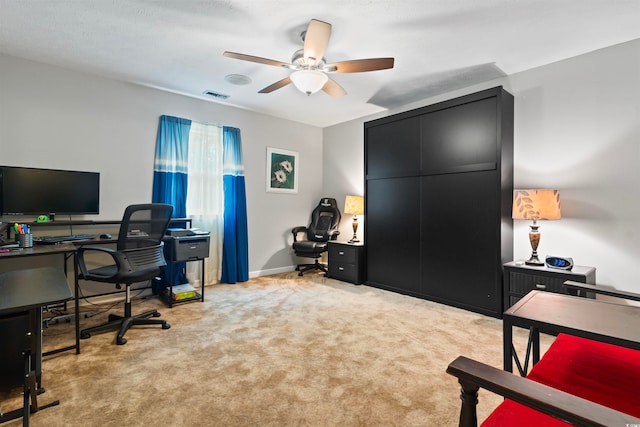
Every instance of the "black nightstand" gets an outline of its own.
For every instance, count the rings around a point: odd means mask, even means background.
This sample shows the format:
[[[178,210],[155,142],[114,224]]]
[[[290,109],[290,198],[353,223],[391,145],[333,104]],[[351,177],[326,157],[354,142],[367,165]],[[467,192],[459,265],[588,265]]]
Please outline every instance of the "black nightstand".
[[[582,266],[574,266],[572,270],[568,270],[549,268],[545,266],[535,266],[517,263],[512,261],[504,264],[504,310],[506,310],[532,290],[540,290],[558,293],[566,293],[563,283],[568,280],[584,283],[595,284],[596,276],[596,270],[594,267]],[[595,298],[594,293],[587,293],[586,297]]]
[[[328,270],[327,277],[358,284],[363,283],[364,275],[364,245],[360,244],[350,244],[346,242],[342,242],[330,241],[328,245]]]

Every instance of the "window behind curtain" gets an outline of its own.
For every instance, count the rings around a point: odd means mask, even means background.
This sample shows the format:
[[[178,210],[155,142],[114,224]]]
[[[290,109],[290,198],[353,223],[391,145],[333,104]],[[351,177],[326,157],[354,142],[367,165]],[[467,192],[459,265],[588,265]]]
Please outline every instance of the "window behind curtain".
[[[188,186],[186,206],[187,216],[193,219],[193,226],[204,231],[210,231],[211,237],[210,256],[205,262],[205,283],[215,283],[220,279],[221,265],[224,210],[223,185],[223,140],[222,127],[194,122],[191,125],[189,136],[188,179]],[[196,262],[187,264],[188,277],[199,277],[200,265]]]

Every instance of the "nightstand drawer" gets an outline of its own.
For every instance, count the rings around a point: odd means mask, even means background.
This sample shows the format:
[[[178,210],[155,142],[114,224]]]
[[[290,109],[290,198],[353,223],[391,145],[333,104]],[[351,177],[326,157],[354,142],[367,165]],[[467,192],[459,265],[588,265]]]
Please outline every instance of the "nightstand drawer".
[[[356,264],[352,263],[349,264],[332,261],[329,265],[329,276],[341,280],[349,281],[351,282],[356,280],[358,273]]]
[[[532,290],[540,290],[558,293],[565,293],[563,284],[566,279],[560,278],[554,278],[534,275],[526,273],[509,272],[510,277],[509,284],[509,293],[516,294],[523,296]]]
[[[357,259],[358,251],[357,252],[358,247],[354,246],[350,246],[337,244],[329,244],[329,256],[331,260],[335,262],[346,263],[356,263]]]

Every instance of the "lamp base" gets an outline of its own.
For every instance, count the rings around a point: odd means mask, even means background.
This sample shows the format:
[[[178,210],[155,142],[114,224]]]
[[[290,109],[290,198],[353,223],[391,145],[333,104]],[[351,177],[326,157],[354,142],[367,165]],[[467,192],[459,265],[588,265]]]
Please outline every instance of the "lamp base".
[[[531,254],[533,255],[527,260],[525,262],[526,265],[543,266],[544,264],[544,263],[540,261],[536,253],[535,255]]]
[[[353,236],[351,240],[347,243],[351,243],[351,244],[359,242],[359,241],[357,237],[357,233],[358,225],[357,216],[354,215],[353,222],[352,221]]]
[[[529,235],[530,243],[532,250],[531,256],[529,260],[525,261],[525,264],[529,265],[542,266],[545,264],[539,260],[537,250],[539,244],[540,238],[540,234],[538,230],[539,226],[537,224],[536,220],[534,220],[532,225],[530,225],[531,229]]]

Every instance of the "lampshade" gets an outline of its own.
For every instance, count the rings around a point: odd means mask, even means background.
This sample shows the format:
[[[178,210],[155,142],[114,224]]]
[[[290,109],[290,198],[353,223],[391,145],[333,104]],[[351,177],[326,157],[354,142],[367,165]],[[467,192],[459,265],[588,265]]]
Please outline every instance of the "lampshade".
[[[300,70],[293,72],[290,76],[290,78],[294,84],[299,90],[308,95],[315,93],[322,89],[325,84],[328,80],[328,76],[322,72],[313,70]]]
[[[344,212],[345,214],[360,215],[364,214],[364,196],[355,196],[347,195],[345,199],[345,205]]]
[[[538,220],[556,220],[561,219],[560,194],[559,190],[545,189],[528,189],[524,190],[514,190],[512,217],[514,219],[521,219],[537,221]]]

